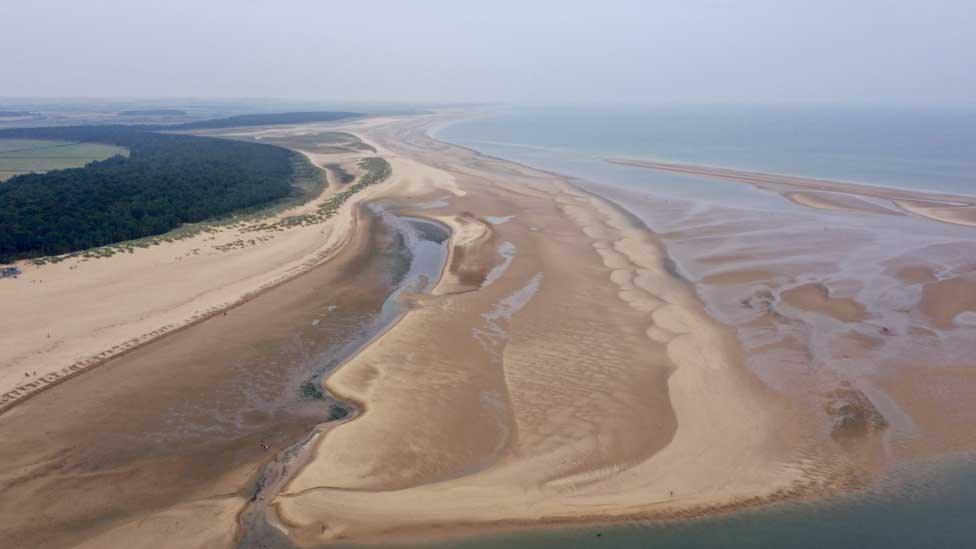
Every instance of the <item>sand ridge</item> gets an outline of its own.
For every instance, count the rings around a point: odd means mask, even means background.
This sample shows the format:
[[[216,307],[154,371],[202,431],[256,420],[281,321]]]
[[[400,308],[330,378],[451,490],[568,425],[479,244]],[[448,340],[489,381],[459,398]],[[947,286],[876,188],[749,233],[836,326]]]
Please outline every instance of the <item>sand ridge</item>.
[[[914,215],[939,222],[967,226],[976,226],[976,197],[929,191],[920,191],[783,174],[749,171],[720,167],[624,158],[606,158],[610,163],[662,171],[710,177],[726,181],[749,184],[760,189],[776,192],[797,205],[822,210],[844,211],[888,215]]]

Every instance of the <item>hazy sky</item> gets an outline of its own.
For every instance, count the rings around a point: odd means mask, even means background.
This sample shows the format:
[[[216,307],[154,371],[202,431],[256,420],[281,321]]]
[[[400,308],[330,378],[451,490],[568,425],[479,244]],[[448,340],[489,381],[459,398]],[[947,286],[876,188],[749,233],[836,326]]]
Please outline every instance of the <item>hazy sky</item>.
[[[976,104],[976,3],[970,0],[917,2],[868,0],[643,1],[419,0],[390,1],[234,0],[0,0],[0,97],[275,97],[300,99],[426,102],[599,103],[718,102],[821,102],[899,104]]]

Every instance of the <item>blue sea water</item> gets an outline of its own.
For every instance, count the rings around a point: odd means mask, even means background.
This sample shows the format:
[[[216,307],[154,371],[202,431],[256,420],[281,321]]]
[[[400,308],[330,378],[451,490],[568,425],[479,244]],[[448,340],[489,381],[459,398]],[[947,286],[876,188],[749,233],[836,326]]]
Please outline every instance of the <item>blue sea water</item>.
[[[500,157],[606,183],[640,186],[650,180],[646,169],[608,168],[603,157],[624,157],[726,167],[952,193],[976,195],[976,110],[909,110],[820,107],[681,107],[662,108],[509,108],[487,116],[465,120],[442,129],[436,137]],[[698,193],[702,199],[723,191],[702,182],[702,178],[653,178],[658,191],[676,194]]]

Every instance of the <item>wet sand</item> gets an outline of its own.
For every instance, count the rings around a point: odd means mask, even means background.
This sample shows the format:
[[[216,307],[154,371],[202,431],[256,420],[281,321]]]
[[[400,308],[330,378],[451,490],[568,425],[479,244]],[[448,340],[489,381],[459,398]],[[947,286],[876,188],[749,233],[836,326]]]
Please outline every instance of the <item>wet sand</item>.
[[[366,198],[394,200],[401,215],[434,221],[450,229],[444,272],[429,293],[401,293],[407,312],[317,385],[357,412],[335,423],[328,403],[294,396],[309,374],[307,364],[362,336],[363,317],[382,310],[396,256],[376,251],[397,241],[364,224],[360,205],[337,222],[350,228],[322,264],[239,305],[16,403],[1,416],[0,484],[4,534],[18,546],[56,546],[83,541],[88,546],[280,546],[403,541],[526,527],[686,517],[863,487],[891,460],[971,449],[968,364],[974,348],[969,305],[958,307],[974,268],[970,228],[922,216],[877,214],[849,199],[831,203],[822,193],[791,200],[800,210],[771,213],[712,207],[579,181],[489,157],[431,139],[429,133],[458,115],[369,118],[329,128],[358,136],[394,167],[392,181]],[[931,426],[954,406],[960,407],[948,433]],[[303,127],[260,130],[266,136],[306,135]],[[960,388],[947,402],[935,397],[943,386]],[[317,163],[329,163],[331,153],[309,153]],[[941,371],[935,358],[958,369]],[[892,199],[871,195],[868,204]]]
[[[972,357],[976,349],[971,298],[976,249],[970,227],[945,225],[938,220],[835,210],[827,212],[785,201],[780,210],[757,212],[674,199],[663,200],[645,192],[592,185],[602,194],[626,205],[651,225],[691,279],[712,315],[735,329],[749,368],[771,387],[795,401],[819,402],[822,408],[806,418],[817,418],[848,453],[860,444],[869,469],[884,470],[909,460],[941,458],[952,452],[976,452],[972,399]]]
[[[965,313],[972,315],[968,321],[968,325],[976,325],[976,276],[970,275],[964,275],[931,282],[925,285],[922,293],[921,310],[932,319],[936,327],[943,329],[950,329],[956,325],[956,319]]]
[[[832,297],[827,287],[817,283],[811,283],[792,288],[785,291],[781,294],[783,301],[793,307],[807,311],[812,311],[828,315],[842,322],[853,322],[866,320],[867,316],[864,306],[856,301],[848,298],[840,298]]]

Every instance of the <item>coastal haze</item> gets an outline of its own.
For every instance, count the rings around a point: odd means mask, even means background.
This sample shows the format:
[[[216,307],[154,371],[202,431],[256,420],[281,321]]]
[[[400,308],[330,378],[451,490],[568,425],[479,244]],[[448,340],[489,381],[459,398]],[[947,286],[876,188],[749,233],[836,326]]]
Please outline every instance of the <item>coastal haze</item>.
[[[132,2],[101,0],[84,3],[53,0],[41,2],[6,2],[0,20],[0,48],[18,53],[3,57],[3,97],[245,97],[392,102],[471,102],[652,104],[658,102],[830,103],[872,105],[971,105],[976,78],[967,52],[976,49],[976,15],[966,0],[944,0],[925,5],[891,0],[802,2],[701,0],[692,2],[630,1],[585,2],[447,1],[354,3],[337,1],[289,0]]]
[[[0,30],[0,73],[0,455],[0,531],[5,547],[742,547],[968,547],[976,543],[969,519],[976,510],[976,85],[970,52],[976,50],[976,11],[966,2],[909,3],[655,2],[221,2],[36,2],[3,6]]]

